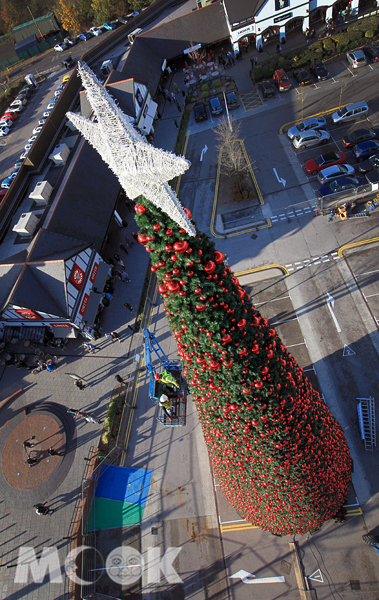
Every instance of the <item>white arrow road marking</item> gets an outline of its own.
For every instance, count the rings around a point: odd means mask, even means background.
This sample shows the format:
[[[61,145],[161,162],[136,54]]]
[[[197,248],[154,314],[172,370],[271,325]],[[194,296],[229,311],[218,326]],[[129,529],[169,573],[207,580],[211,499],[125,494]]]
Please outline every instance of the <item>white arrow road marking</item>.
[[[229,578],[241,579],[242,582],[246,584],[274,583],[285,582],[284,576],[261,578],[257,579],[254,574],[249,573],[244,570],[241,570],[236,573],[230,576]]]
[[[283,184],[283,186],[284,188],[286,184],[286,180],[280,177],[279,176],[276,170],[276,168],[273,168],[274,173],[278,181],[278,182]]]
[[[327,297],[327,305],[329,309],[335,325],[338,333],[340,333],[342,331],[340,326],[335,315],[333,310],[335,301],[333,297],[328,293],[326,293]]]
[[[344,346],[343,353],[343,357],[347,356],[351,356],[356,354],[356,352],[349,346],[345,344]]]
[[[207,150],[208,148],[206,144],[205,145],[203,149],[202,148],[200,160],[201,161],[203,160],[203,156]]]

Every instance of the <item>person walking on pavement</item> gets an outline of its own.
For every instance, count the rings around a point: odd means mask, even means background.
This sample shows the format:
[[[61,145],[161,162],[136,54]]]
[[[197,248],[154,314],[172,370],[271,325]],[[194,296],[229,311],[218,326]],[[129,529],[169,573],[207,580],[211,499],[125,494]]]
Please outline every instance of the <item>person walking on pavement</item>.
[[[174,120],[174,124],[176,128],[179,128],[178,124],[175,118]]]
[[[53,509],[48,506],[46,506],[46,501],[45,503],[41,503],[34,505],[35,511],[37,515],[41,516],[45,516],[54,512],[54,509]]]
[[[86,385],[82,382],[83,381],[79,379],[74,381],[74,385],[80,389],[80,390],[84,390],[86,387]]]
[[[173,85],[174,88],[177,93],[181,92],[180,91],[180,90],[176,82],[174,82]]]
[[[123,268],[125,267],[124,263],[118,254],[116,254],[115,252],[114,257],[118,264],[120,264]]]
[[[118,332],[116,331],[114,331],[110,334],[113,342],[114,341],[116,340],[120,342],[118,343],[121,343],[121,338]]]
[[[170,103],[171,105],[171,101],[172,101],[168,90],[165,87],[164,91],[166,98]]]
[[[83,347],[91,353],[95,352],[96,348],[92,343],[88,342],[85,342],[81,345],[83,345]]]
[[[25,450],[28,448],[34,448],[36,444],[35,443],[30,441],[35,439],[35,436],[32,436],[32,437],[28,439],[23,442],[23,446]]]
[[[117,277],[121,280],[119,281],[126,282],[131,282],[131,281],[126,271],[122,272],[117,272]]]
[[[25,462],[25,464],[28,464],[30,469],[33,465],[34,465],[38,463],[38,459],[36,458],[31,458],[29,455],[27,459]]]
[[[129,310],[131,311],[129,312],[133,312],[134,310],[130,303],[126,302],[125,301],[124,306]]]
[[[251,58],[250,60],[251,66],[251,70],[253,70],[255,65],[255,63],[254,58]]]
[[[64,454],[57,451],[52,447],[48,449],[48,454],[51,456],[63,456]]]

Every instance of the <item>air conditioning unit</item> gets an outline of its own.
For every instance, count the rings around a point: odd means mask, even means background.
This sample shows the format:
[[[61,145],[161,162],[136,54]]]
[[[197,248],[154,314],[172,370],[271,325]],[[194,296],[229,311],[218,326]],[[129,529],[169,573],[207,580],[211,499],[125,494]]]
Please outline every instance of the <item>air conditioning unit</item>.
[[[70,149],[67,145],[63,143],[55,147],[53,151],[49,156],[49,159],[53,161],[57,166],[63,166],[66,162],[70,153]]]
[[[39,218],[32,212],[28,212],[22,214],[17,224],[13,227],[13,231],[21,236],[29,237],[33,235],[33,234],[36,229],[39,222]]]
[[[42,204],[43,206],[47,204],[53,190],[53,186],[47,181],[41,181],[36,184],[34,189],[29,196],[29,198],[34,200],[38,205]]]

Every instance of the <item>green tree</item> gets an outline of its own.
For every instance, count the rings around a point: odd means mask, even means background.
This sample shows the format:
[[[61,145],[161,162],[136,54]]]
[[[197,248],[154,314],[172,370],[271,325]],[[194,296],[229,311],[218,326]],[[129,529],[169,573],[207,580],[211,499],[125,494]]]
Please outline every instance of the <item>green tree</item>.
[[[347,496],[351,475],[352,463],[343,431],[319,395],[312,387],[300,367],[268,323],[252,305],[251,299],[225,264],[223,256],[203,232],[191,237],[165,214],[141,197],[135,211],[140,231],[138,238],[150,253],[153,270],[157,275],[170,328],[177,342],[178,350],[197,410],[216,477],[228,500],[241,516],[258,527],[276,534],[300,534],[318,529],[324,522],[340,513]]]
[[[95,24],[101,24],[111,18],[112,14],[111,0],[92,0],[91,6],[94,17]]]
[[[80,16],[75,3],[70,0],[59,0],[59,4],[58,11],[61,23],[64,29],[68,32],[75,34],[80,31],[81,25]]]

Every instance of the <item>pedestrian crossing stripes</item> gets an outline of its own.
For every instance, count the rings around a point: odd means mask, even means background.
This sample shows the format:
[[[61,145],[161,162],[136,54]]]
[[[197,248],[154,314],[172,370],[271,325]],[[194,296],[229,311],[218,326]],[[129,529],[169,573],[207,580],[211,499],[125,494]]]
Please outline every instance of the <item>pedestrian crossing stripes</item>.
[[[311,206],[306,206],[306,207],[299,209],[291,209],[284,213],[280,213],[279,215],[273,215],[271,218],[271,222],[273,223],[286,220],[288,219],[292,219],[296,217],[305,216],[305,215],[314,214],[314,208],[310,207]]]
[[[306,267],[312,266],[316,266],[321,264],[331,262],[334,260],[339,260],[341,257],[338,256],[338,252],[332,252],[332,253],[310,259],[306,259],[292,263],[284,265],[289,272],[294,272],[292,271],[300,270]]]
[[[240,93],[240,98],[242,103],[245,110],[246,111],[252,110],[260,107],[264,105],[262,98],[256,90],[251,90],[249,91]]]

